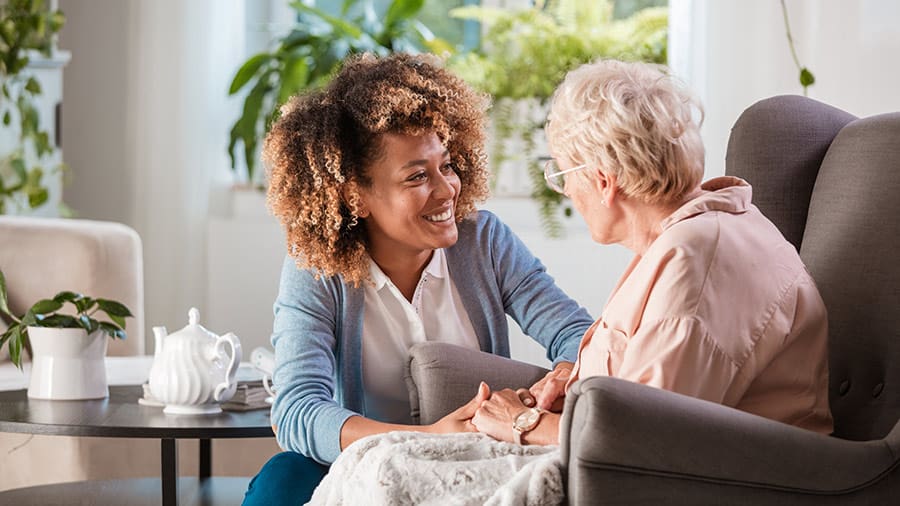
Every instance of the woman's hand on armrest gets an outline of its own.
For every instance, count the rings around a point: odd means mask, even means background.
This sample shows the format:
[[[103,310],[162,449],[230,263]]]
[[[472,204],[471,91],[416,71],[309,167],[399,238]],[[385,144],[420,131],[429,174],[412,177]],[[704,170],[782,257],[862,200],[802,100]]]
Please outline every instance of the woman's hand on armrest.
[[[529,392],[536,402],[536,407],[555,413],[561,412],[563,407],[565,394],[565,388],[575,364],[563,361],[557,364],[555,368],[549,372],[529,389]]]

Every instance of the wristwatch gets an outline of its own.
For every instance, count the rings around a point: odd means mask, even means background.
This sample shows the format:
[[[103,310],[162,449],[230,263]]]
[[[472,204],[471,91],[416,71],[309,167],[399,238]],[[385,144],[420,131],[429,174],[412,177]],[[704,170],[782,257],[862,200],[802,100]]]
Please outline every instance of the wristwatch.
[[[513,434],[513,439],[516,444],[522,444],[522,436],[526,433],[534,429],[538,424],[542,415],[545,413],[545,410],[538,408],[530,408],[517,415],[513,422],[512,428]]]

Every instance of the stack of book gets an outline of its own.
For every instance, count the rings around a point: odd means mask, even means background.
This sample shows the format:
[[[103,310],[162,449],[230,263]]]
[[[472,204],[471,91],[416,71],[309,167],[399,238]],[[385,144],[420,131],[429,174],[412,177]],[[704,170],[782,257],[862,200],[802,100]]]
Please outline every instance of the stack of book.
[[[238,385],[234,396],[229,400],[221,404],[222,409],[228,411],[246,411],[258,409],[266,409],[270,408],[272,402],[271,398],[263,386],[263,381],[261,373],[249,364],[242,363],[239,367],[237,374]]]

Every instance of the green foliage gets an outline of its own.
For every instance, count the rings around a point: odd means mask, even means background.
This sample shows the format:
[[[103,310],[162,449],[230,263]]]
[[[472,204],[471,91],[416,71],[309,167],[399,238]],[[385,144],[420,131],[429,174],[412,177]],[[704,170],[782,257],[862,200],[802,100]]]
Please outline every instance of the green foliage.
[[[228,148],[232,169],[237,171],[239,157],[243,157],[246,167],[246,181],[252,184],[256,183],[256,154],[258,144],[277,115],[279,106],[298,92],[323,86],[337,70],[344,59],[353,53],[370,52],[381,55],[396,51],[415,52],[426,50],[441,54],[452,51],[452,46],[445,41],[435,37],[427,27],[415,18],[424,5],[424,0],[392,0],[384,12],[378,13],[372,0],[344,0],[339,18],[298,1],[289,4],[297,11],[298,24],[285,36],[277,40],[274,49],[255,55],[246,61],[235,74],[229,90],[231,96],[247,89],[241,114],[231,129]],[[243,149],[239,152],[239,143]]]
[[[528,9],[516,10],[469,6],[451,10],[452,17],[479,21],[485,29],[481,50],[455,56],[450,60],[449,67],[475,87],[492,95],[496,99],[492,115],[494,127],[494,144],[491,159],[495,174],[503,163],[512,158],[504,144],[513,136],[518,136],[525,146],[514,155],[526,164],[532,184],[531,197],[538,202],[545,231],[551,236],[560,236],[562,228],[558,220],[560,206],[566,202],[560,195],[545,186],[540,159],[547,154],[540,152],[534,137],[543,127],[545,119],[523,119],[511,114],[510,100],[537,99],[539,108],[546,110],[547,101],[569,70],[602,57],[665,64],[667,59],[668,8],[654,7],[638,10],[626,19],[613,19],[613,4],[608,0],[585,1],[573,0],[558,0],[546,2],[536,2],[536,6]],[[565,207],[564,213],[571,216],[571,208]]]
[[[44,169],[38,164],[28,166],[29,153],[33,153],[38,160],[54,152],[48,133],[41,127],[35,103],[42,92],[40,84],[26,69],[29,62],[29,54],[35,51],[47,57],[51,55],[54,35],[62,28],[65,18],[60,11],[51,11],[43,0],[10,0],[0,5],[0,109],[4,127],[9,127],[18,118],[18,146],[0,159],[0,214],[4,213],[9,202],[21,208],[36,208],[48,200],[48,190],[42,183]]]
[[[129,309],[121,303],[107,299],[90,297],[69,291],[60,292],[51,299],[43,299],[33,304],[20,318],[10,312],[5,276],[0,269],[0,311],[11,319],[13,323],[0,336],[0,350],[7,341],[11,361],[21,369],[22,357],[21,353],[26,344],[28,336],[28,327],[71,328],[84,329],[88,334],[100,330],[112,338],[126,339],[125,318],[133,316]],[[67,302],[75,307],[75,314],[63,314],[59,312]],[[105,313],[110,321],[99,321],[92,316],[99,311]]]

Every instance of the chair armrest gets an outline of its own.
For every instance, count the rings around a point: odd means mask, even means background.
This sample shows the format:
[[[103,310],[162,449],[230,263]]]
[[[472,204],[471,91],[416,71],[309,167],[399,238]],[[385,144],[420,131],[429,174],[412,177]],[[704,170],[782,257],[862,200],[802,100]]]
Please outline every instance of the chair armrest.
[[[600,494],[611,504],[665,499],[665,494],[678,493],[679,500],[699,504],[717,495],[721,504],[745,504],[749,497],[772,499],[768,494],[798,494],[822,500],[824,496],[850,494],[879,481],[896,483],[887,487],[897,494],[900,430],[897,426],[885,440],[857,442],[838,439],[760,417],[710,402],[614,378],[593,377],[574,384],[568,393],[560,431],[563,464],[567,467],[570,500],[577,503]]]
[[[475,350],[445,343],[429,342],[411,346],[405,377],[410,396],[411,412],[414,423],[428,424],[433,423],[470,400],[476,394],[479,383],[484,380],[492,389],[528,387],[543,377],[549,370],[537,366]]]

